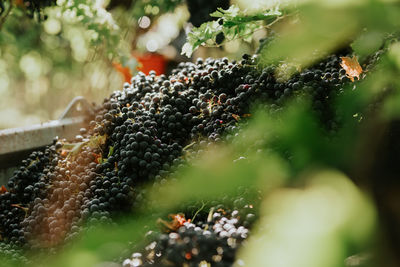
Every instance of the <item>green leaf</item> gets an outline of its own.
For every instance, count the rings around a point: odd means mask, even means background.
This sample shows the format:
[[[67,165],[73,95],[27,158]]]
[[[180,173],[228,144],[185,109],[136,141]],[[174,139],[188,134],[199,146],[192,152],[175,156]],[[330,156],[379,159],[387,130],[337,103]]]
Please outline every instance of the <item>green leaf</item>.
[[[189,57],[191,56],[194,50],[198,48],[199,45],[195,46],[194,44],[191,44],[187,42],[183,45],[181,54],[186,56]]]
[[[195,50],[201,45],[209,47],[217,46],[235,39],[242,39],[247,42],[251,42],[253,33],[257,30],[265,27],[265,24],[269,24],[276,20],[283,14],[276,9],[270,10],[261,10],[261,11],[250,15],[243,12],[236,6],[232,5],[226,10],[220,8],[216,11],[210,14],[211,17],[220,18],[216,21],[212,21],[204,23],[198,27],[194,27],[191,32],[187,36],[187,41],[182,49],[182,54],[190,57],[194,50]],[[225,39],[222,43],[216,43],[216,36],[223,31]]]
[[[114,151],[114,147],[112,146],[109,147],[109,152],[107,157],[108,157],[112,156]]]
[[[223,13],[219,11],[216,11],[210,14],[211,17],[219,17],[220,18],[224,16],[224,14]]]

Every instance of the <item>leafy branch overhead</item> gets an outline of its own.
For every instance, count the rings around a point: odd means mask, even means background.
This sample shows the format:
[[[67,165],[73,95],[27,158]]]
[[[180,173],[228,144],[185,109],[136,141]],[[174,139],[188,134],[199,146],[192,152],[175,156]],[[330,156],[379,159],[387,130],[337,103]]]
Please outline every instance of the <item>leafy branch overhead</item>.
[[[195,50],[200,46],[214,47],[222,45],[223,43],[237,39],[242,39],[245,41],[250,42],[253,34],[256,31],[265,28],[269,28],[274,23],[283,17],[282,13],[277,9],[271,9],[263,10],[259,12],[251,14],[240,10],[237,6],[233,5],[227,10],[220,8],[209,16],[217,18],[217,20],[204,23],[199,27],[194,27],[187,36],[187,40],[182,49],[182,53],[189,57],[190,57],[194,50]]]

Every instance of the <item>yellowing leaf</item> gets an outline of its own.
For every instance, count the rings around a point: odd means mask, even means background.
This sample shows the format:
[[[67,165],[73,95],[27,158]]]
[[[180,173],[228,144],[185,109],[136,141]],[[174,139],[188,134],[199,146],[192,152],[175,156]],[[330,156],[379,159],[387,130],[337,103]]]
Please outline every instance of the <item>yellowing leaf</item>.
[[[362,68],[359,63],[356,57],[354,55],[352,58],[348,57],[341,57],[342,61],[340,64],[341,66],[346,72],[347,77],[351,79],[352,82],[354,82],[354,77],[357,77],[358,80],[360,75],[363,71]]]

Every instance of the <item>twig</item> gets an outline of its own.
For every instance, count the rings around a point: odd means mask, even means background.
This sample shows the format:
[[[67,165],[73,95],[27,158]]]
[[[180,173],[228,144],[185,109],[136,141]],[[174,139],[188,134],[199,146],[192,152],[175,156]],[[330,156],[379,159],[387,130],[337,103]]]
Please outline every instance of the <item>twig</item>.
[[[183,148],[183,151],[185,151],[191,147],[195,144],[197,143],[195,142],[193,142],[189,144]]]
[[[210,210],[210,211],[207,218],[207,222],[211,222],[212,220],[215,208],[216,207],[212,207]]]
[[[202,207],[199,208],[196,212],[191,220],[192,224],[194,220],[199,212],[205,207],[205,203],[203,201],[202,203]]]

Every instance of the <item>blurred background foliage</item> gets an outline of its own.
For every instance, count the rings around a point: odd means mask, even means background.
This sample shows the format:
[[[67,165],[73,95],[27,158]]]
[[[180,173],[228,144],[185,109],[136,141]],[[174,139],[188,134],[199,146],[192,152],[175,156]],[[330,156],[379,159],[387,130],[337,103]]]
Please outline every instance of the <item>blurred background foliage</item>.
[[[324,55],[351,44],[361,63],[384,45],[385,50],[377,54],[378,65],[372,70],[367,70],[364,80],[349,85],[335,102],[336,115],[341,124],[339,130],[333,133],[325,131],[310,106],[307,95],[295,98],[282,110],[273,113],[256,107],[248,125],[228,144],[207,148],[204,153],[175,174],[169,182],[160,188],[149,188],[149,204],[131,218],[125,218],[122,225],[91,230],[78,242],[65,249],[61,253],[43,260],[53,266],[104,266],[118,257],[123,249],[129,247],[129,242],[140,242],[144,232],[155,223],[149,209],[167,214],[188,201],[210,199],[231,194],[240,186],[249,187],[262,192],[261,216],[247,244],[240,253],[241,262],[237,262],[236,266],[328,266],[399,266],[400,235],[398,231],[400,206],[397,158],[391,158],[394,140],[398,139],[391,130],[398,129],[400,90],[400,45],[398,41],[400,9],[399,1],[370,0],[348,1],[236,1],[236,5],[250,13],[260,9],[276,7],[292,15],[275,24],[272,29],[280,37],[260,51],[263,64],[281,64],[283,60],[296,65],[301,69],[311,65]],[[182,59],[174,41],[185,27],[189,15],[186,7],[179,1],[150,1],[144,2],[121,1],[122,4],[90,1],[81,4],[97,10],[91,19],[70,18],[72,10],[64,0],[47,9],[48,19],[42,22],[26,18],[22,10],[14,9],[5,22],[0,33],[0,105],[1,127],[20,126],[56,117],[73,95],[83,95],[91,101],[98,101],[112,91],[120,89],[124,80],[111,63],[116,62],[135,68],[130,56],[133,51],[150,51],[168,55],[171,61]],[[194,55],[237,57],[244,52],[254,51],[256,44],[268,31],[253,34],[252,42],[246,45],[240,40],[229,41],[221,48],[199,48]],[[170,43],[165,41],[165,36],[157,37],[157,29],[163,33],[160,21],[173,16],[175,28],[171,30]],[[109,19],[98,21],[95,14]],[[164,42],[160,47],[156,39],[161,38]],[[169,12],[181,15],[181,21]],[[373,113],[370,106],[378,106]]]

